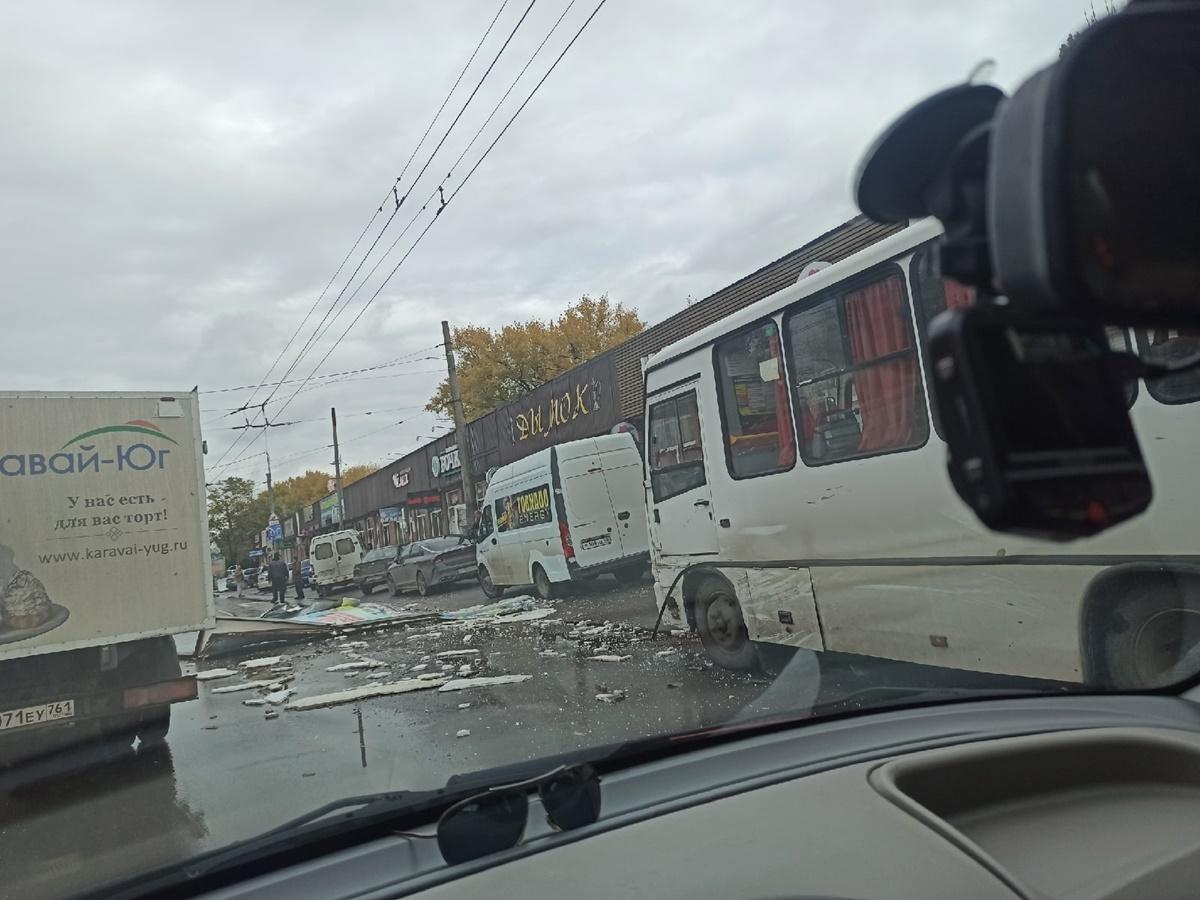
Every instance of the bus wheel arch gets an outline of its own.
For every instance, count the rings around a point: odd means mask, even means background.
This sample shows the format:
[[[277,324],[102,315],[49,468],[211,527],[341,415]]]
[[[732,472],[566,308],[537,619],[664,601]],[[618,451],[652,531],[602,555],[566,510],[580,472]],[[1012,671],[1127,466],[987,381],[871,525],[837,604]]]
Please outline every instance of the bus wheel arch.
[[[1194,674],[1198,663],[1186,661],[1187,647],[1200,645],[1200,566],[1192,564],[1131,563],[1113,566],[1096,575],[1086,588],[1081,609],[1080,631],[1083,684],[1102,689],[1143,689],[1161,687]]]
[[[685,605],[689,621],[698,633],[710,658],[719,665],[730,670],[743,671],[754,669],[758,663],[757,649],[749,636],[738,596],[732,584],[723,574],[711,569],[702,569],[685,576],[684,591]]]

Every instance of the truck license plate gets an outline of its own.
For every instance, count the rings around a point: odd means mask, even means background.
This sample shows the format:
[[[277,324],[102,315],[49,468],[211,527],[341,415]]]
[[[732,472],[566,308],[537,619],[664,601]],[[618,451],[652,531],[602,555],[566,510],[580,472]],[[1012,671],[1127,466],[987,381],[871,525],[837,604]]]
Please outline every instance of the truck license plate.
[[[12,710],[0,711],[0,731],[9,730],[40,724],[52,721],[73,718],[75,713],[74,700],[63,700]]]

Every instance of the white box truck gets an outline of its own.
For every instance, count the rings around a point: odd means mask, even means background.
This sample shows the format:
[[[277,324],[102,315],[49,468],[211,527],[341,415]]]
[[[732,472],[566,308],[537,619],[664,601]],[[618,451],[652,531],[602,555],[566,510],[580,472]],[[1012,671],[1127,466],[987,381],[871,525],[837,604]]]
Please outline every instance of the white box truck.
[[[162,742],[169,724],[170,704],[196,697],[195,678],[183,677],[172,635],[213,626],[215,618],[197,393],[0,393],[0,767],[10,774],[52,764],[64,751],[128,741],[138,747]]]

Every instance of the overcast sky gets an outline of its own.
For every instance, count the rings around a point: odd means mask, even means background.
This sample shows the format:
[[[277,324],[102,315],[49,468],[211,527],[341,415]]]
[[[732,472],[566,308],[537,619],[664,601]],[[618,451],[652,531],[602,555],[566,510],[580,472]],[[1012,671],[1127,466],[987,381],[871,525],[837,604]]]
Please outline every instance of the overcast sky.
[[[206,390],[258,384],[315,301],[404,165],[501,2],[212,2],[199,3],[16,3],[0,7],[0,99],[5,137],[0,142],[0,247],[5,289],[1,389]],[[1083,20],[1084,0],[766,2],[609,0],[541,90],[318,373],[412,360],[334,385],[317,378],[283,410],[292,388],[282,387],[268,408],[273,419],[302,422],[269,433],[276,478],[329,464],[327,413],[337,405],[346,462],[386,462],[445,429],[420,409],[439,380],[439,321],[490,325],[557,313],[583,293],[607,293],[652,323],[784,254],[855,214],[849,184],[859,155],[888,120],[921,96],[964,77],[985,56],[997,59],[996,81],[1007,89],[1056,56],[1060,42]],[[454,162],[569,0],[538,0],[360,274],[366,273]],[[449,194],[597,2],[577,0],[510,98],[446,184]],[[510,0],[401,184],[406,189],[529,3]],[[293,379],[312,372],[428,219],[427,211],[297,367]],[[237,434],[220,414],[247,401],[249,389],[203,395],[212,466]],[[363,243],[271,378],[286,370],[366,248]],[[265,476],[261,455],[209,475]],[[386,206],[367,234],[372,240],[392,210]]]

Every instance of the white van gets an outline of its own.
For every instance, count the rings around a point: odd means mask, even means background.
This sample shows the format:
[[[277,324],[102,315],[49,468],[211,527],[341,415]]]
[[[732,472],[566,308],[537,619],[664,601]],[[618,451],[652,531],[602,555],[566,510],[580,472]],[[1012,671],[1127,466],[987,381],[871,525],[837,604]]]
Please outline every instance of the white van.
[[[311,583],[320,598],[326,596],[332,591],[354,585],[354,568],[362,559],[365,552],[358,533],[353,530],[341,530],[313,537],[309,546],[309,556],[313,570]]]
[[[579,440],[543,450],[498,469],[489,481],[476,535],[476,560],[480,583],[488,598],[498,597],[507,586],[532,584],[543,599],[552,598],[557,584],[609,572],[623,580],[637,580],[645,571],[650,557],[641,458],[631,434],[623,433]]]

